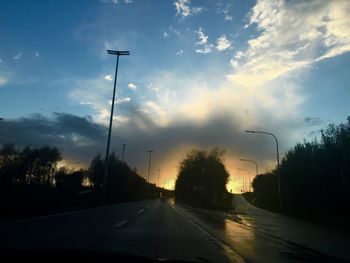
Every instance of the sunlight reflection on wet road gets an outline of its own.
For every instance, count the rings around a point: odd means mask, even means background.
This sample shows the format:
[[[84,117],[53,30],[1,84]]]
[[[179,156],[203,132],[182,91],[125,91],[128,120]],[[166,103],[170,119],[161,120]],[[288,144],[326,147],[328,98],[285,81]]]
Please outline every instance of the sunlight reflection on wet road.
[[[232,220],[232,215],[222,212],[216,212],[203,210],[181,205],[181,207],[195,219],[201,226],[214,235],[231,248],[247,261],[258,262],[334,262],[338,262],[337,259],[330,257],[318,252],[290,242],[280,239],[267,232],[261,231],[253,226],[244,225],[242,221],[238,218],[236,218],[237,222]]]

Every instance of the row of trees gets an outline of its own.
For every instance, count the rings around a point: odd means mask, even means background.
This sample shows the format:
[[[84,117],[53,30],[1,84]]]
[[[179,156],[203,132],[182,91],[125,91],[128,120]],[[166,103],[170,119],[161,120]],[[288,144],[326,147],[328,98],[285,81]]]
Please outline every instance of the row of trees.
[[[231,195],[226,191],[226,186],[229,175],[223,163],[224,161],[224,151],[217,148],[208,151],[192,150],[180,164],[179,171],[175,186],[175,192],[176,200],[199,206],[214,208],[226,208],[231,207]]]
[[[43,189],[57,192],[74,193],[84,190],[84,186],[83,182],[89,182],[88,186],[97,192],[100,191],[104,176],[104,161],[99,154],[93,159],[89,168],[75,171],[69,171],[66,167],[58,168],[58,162],[62,160],[62,156],[58,149],[54,147],[45,146],[37,149],[26,147],[22,150],[16,150],[12,144],[5,144],[0,150],[0,189],[1,193],[7,193],[12,190],[17,192],[19,188],[24,189]],[[154,184],[148,185],[145,179],[138,175],[135,169],[133,170],[124,162],[119,160],[114,153],[109,156],[109,172],[107,184],[107,192],[108,196],[117,197],[146,196],[149,187],[152,193],[157,190]]]
[[[283,206],[284,212],[293,214],[308,215],[316,215],[328,209],[332,209],[333,212],[340,211],[347,211],[350,207],[348,200],[350,200],[350,117],[348,117],[347,122],[338,125],[330,124],[326,129],[322,130],[320,139],[309,142],[298,143],[295,147],[287,152],[282,161],[279,170],[257,176],[253,182],[254,194],[255,202],[259,205],[266,207],[271,206],[276,208],[278,204],[278,176],[280,176],[281,184]]]
[[[47,146],[37,149],[31,149],[30,147],[26,147],[21,151],[17,151],[13,144],[5,144],[0,151],[0,186],[3,188],[7,188],[14,184],[29,185],[53,186],[55,183],[55,179],[57,162],[62,159],[60,152],[56,148],[52,148]]]

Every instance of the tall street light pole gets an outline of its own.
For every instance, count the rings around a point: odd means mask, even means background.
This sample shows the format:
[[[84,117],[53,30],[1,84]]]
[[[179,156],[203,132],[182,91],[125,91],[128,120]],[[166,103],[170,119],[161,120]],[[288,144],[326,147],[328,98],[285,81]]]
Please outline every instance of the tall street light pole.
[[[159,182],[161,169],[158,169],[158,186],[160,189],[160,185]]]
[[[251,187],[250,180],[250,171],[246,169],[237,168],[239,169],[237,170],[244,171],[248,172],[248,191],[250,192]]]
[[[279,158],[279,145],[277,137],[273,134],[268,132],[262,131],[258,131],[248,130],[244,132],[251,133],[255,133],[264,134],[272,136],[275,140],[276,144],[276,148],[277,162],[277,174],[278,172],[279,174],[280,163]],[[281,186],[281,182],[280,175],[278,174],[278,183],[279,199],[279,204],[281,210],[282,208],[282,199]]]
[[[254,160],[246,159],[242,159],[244,158],[240,159],[240,161],[250,162],[254,164],[255,164],[256,168],[256,177],[258,174],[258,166],[257,162],[255,162]]]
[[[104,194],[105,195],[106,194],[106,190],[108,173],[109,152],[110,144],[110,140],[112,127],[113,117],[114,106],[116,89],[117,77],[118,73],[119,57],[125,55],[130,55],[130,51],[121,51],[107,50],[107,53],[111,55],[115,55],[117,56],[116,63],[116,68],[115,72],[114,85],[112,101],[110,119],[107,144],[105,159],[104,172],[103,195]]]
[[[149,150],[147,151],[149,154],[149,159],[148,174],[148,181],[147,179],[148,183],[148,194],[149,192],[150,183],[149,179],[150,177],[151,163],[151,156],[154,151],[153,150]]]
[[[124,161],[125,154],[125,150],[126,144],[123,144],[122,151],[122,161]]]

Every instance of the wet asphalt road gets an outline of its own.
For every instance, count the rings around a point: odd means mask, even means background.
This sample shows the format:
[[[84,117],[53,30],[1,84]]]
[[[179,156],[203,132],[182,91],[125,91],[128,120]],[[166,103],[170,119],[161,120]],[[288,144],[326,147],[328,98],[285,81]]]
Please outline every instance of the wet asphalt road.
[[[0,225],[0,249],[85,249],[92,251],[112,252],[124,254],[140,255],[158,259],[179,259],[192,261],[227,262],[337,262],[337,260],[314,250],[286,241],[242,223],[240,218],[230,213],[208,211],[175,204],[171,201],[158,199],[120,204],[105,207],[74,212],[30,220],[19,221]]]

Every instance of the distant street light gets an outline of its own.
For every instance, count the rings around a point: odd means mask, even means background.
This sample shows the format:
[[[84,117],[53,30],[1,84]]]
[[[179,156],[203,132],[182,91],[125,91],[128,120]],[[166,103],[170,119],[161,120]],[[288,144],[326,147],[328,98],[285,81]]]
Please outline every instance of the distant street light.
[[[154,151],[153,150],[149,150],[147,151],[149,154],[149,159],[148,174],[148,181],[147,179],[148,183],[148,194],[149,192],[150,183],[149,179],[150,177],[151,163],[151,156]]]
[[[250,176],[250,171],[246,169],[237,168],[239,169],[237,170],[244,171],[248,172],[248,191],[250,192],[251,191]]]
[[[159,182],[161,169],[158,169],[158,186],[160,189],[160,185]]]
[[[250,162],[255,164],[256,168],[256,177],[258,174],[258,166],[257,162],[255,162],[254,160],[246,159],[242,159],[244,158],[240,159],[240,161]]]
[[[107,53],[111,55],[115,55],[117,56],[116,65],[113,94],[112,101],[110,119],[108,136],[106,152],[104,170],[104,177],[103,190],[103,194],[106,194],[106,190],[108,173],[109,152],[110,145],[110,141],[112,126],[113,116],[115,97],[116,89],[117,77],[118,73],[119,57],[125,55],[130,55],[129,51],[121,51],[107,50]]]
[[[244,132],[251,133],[257,133],[269,135],[273,137],[274,137],[276,144],[277,163],[278,183],[279,199],[279,204],[281,210],[282,208],[282,200],[281,185],[281,181],[279,173],[280,164],[279,159],[279,150],[278,141],[277,137],[273,134],[268,132],[262,131],[257,131],[247,130]]]
[[[123,144],[122,151],[122,161],[124,161],[125,154],[125,150],[126,144]]]

